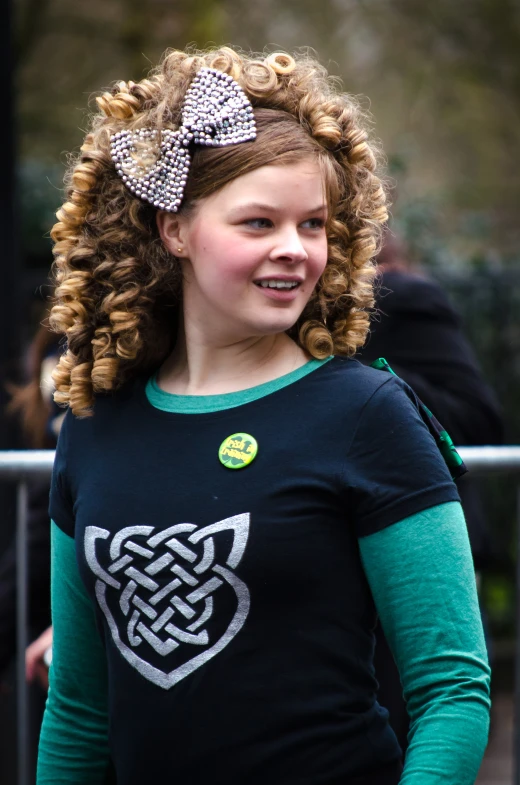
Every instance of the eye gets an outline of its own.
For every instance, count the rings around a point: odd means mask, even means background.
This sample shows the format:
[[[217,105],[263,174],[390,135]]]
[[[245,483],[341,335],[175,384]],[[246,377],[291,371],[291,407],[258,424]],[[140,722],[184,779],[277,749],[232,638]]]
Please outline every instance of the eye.
[[[255,219],[246,220],[244,223],[248,226],[254,229],[264,229],[273,227],[273,223],[270,219],[264,218],[257,218]]]
[[[325,226],[325,221],[320,218],[311,218],[301,224],[305,228],[315,230],[322,230]]]

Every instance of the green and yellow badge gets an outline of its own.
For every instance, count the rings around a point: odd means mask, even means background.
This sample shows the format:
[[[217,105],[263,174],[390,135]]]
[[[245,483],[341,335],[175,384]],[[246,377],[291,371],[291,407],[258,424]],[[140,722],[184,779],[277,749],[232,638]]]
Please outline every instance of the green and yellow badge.
[[[255,438],[246,433],[235,433],[224,440],[220,446],[218,454],[220,462],[227,468],[232,469],[239,469],[244,467],[251,463],[257,455],[258,449],[258,444]]]

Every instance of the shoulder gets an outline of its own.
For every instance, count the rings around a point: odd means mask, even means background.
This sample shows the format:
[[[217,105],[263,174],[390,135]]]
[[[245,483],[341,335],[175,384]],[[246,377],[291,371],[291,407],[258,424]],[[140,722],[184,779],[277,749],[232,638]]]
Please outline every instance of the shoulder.
[[[69,442],[73,444],[79,439],[95,438],[101,433],[105,433],[123,420],[138,416],[139,408],[139,401],[144,388],[145,380],[139,378],[124,384],[118,391],[96,394],[92,411],[89,416],[81,417],[74,415],[70,407],[66,412],[57,444],[63,449]]]
[[[416,398],[411,388],[397,376],[385,370],[380,370],[364,365],[358,360],[339,356],[335,356],[319,373],[309,375],[308,394],[314,405],[319,401],[329,414],[335,416],[337,422],[348,421],[351,427],[363,416],[366,409],[376,405],[390,411],[396,408],[416,408]]]
[[[358,534],[364,536],[432,506],[448,501],[458,501],[457,491],[435,440],[426,411],[420,404],[414,392],[403,380],[387,371],[379,371],[379,377],[384,376],[384,381],[373,387],[371,396],[367,396],[363,407],[356,415],[352,435],[345,453],[345,479],[353,506]]]
[[[396,297],[412,293],[417,294],[422,294],[426,296],[442,296],[443,299],[447,299],[443,292],[442,287],[434,280],[426,275],[404,271],[390,271],[381,273],[380,280],[381,288],[384,290],[389,289]]]
[[[374,438],[381,439],[385,435],[391,438],[396,429],[402,429],[403,433],[415,434],[419,431],[428,434],[429,429],[424,419],[419,400],[411,387],[398,376],[388,370],[380,370],[363,364],[356,360],[336,357],[330,364],[331,376],[330,387],[335,401],[340,403],[335,408],[338,423],[347,419],[355,435],[362,433],[365,440],[370,433]]]
[[[412,313],[417,312],[429,313],[438,318],[443,318],[458,321],[458,317],[447,295],[439,283],[429,277],[413,273],[392,271],[384,273],[381,277],[378,301],[378,307],[385,313],[389,315],[402,312]]]
[[[363,404],[367,401],[377,392],[388,386],[393,384],[400,388],[404,389],[408,386],[400,379],[387,371],[377,369],[363,364],[357,359],[335,356],[328,366],[328,385],[332,392],[341,396],[348,392],[349,400]]]

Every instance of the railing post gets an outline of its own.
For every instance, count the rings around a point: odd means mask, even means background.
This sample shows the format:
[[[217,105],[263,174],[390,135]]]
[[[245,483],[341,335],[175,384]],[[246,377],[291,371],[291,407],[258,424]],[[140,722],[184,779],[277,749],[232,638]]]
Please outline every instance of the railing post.
[[[23,477],[18,483],[17,492],[16,554],[16,580],[17,588],[16,611],[17,635],[16,675],[17,707],[17,751],[18,785],[28,785],[28,716],[27,687],[25,673],[25,652],[27,643],[27,536],[28,498],[27,478]]]
[[[520,785],[520,483],[517,487],[516,532],[516,634],[515,661],[515,683],[514,706],[514,747],[513,751],[514,761],[514,785]]]

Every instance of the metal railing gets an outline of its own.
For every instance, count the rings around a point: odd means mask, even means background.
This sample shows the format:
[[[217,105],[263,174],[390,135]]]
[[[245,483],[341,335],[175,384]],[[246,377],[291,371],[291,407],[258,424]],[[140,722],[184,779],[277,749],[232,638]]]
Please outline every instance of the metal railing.
[[[0,451],[0,479],[14,480],[17,484],[16,545],[16,584],[17,594],[16,613],[17,635],[16,673],[17,687],[17,741],[18,785],[28,785],[29,780],[28,761],[28,726],[27,687],[25,675],[25,652],[27,644],[27,581],[28,577],[27,544],[28,479],[37,476],[50,477],[54,460],[54,450],[25,450],[21,451]],[[476,472],[509,472],[520,473],[520,446],[484,446],[457,448],[468,468]],[[517,495],[517,530],[516,623],[514,720],[514,785],[520,785],[520,483]]]

